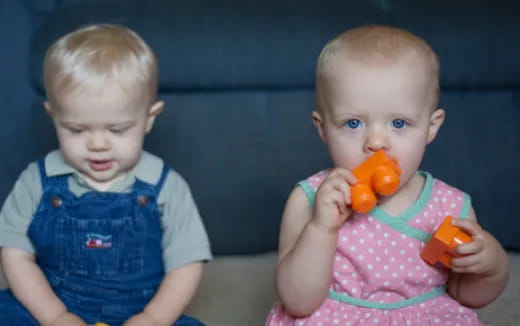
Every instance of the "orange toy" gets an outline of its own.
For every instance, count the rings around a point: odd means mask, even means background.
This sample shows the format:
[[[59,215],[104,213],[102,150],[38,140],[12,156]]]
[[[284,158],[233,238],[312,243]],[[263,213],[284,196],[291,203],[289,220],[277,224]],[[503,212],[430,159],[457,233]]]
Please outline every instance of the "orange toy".
[[[98,322],[93,326],[109,326],[109,325],[104,323]]]
[[[421,257],[430,264],[434,265],[438,262],[442,263],[445,267],[451,268],[451,263],[452,257],[458,257],[454,252],[455,247],[461,244],[469,242],[473,239],[470,236],[459,228],[451,224],[453,217],[451,216],[447,216],[433,235],[431,239],[427,242],[421,253]]]
[[[353,170],[353,173],[357,179],[357,184],[351,187],[352,210],[362,213],[367,213],[375,206],[377,201],[375,193],[382,195],[389,195],[396,191],[399,185],[399,177],[401,171],[396,160],[390,158],[384,153],[386,152],[379,150]]]

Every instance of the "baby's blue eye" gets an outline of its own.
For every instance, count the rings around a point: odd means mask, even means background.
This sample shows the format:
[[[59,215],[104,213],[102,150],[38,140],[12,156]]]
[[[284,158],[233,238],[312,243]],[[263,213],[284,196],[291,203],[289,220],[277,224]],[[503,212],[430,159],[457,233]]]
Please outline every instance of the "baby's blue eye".
[[[359,128],[361,124],[361,121],[358,119],[349,119],[346,124],[349,128],[354,129]]]
[[[394,119],[392,122],[392,126],[395,128],[400,129],[406,126],[407,124],[407,122],[405,120],[401,119]]]

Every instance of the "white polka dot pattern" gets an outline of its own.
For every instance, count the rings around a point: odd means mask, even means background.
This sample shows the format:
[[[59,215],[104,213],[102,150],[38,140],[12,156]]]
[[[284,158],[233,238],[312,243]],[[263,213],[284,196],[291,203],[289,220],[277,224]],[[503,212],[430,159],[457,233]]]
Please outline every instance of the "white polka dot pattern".
[[[420,241],[401,233],[374,217],[367,214],[355,214],[347,221],[339,232],[336,254],[333,264],[333,275],[330,290],[360,299],[385,304],[396,302],[417,296],[445,284],[447,280],[447,270],[431,267],[420,258],[419,254],[424,245]],[[464,326],[483,325],[472,310],[464,307],[446,294],[415,305],[392,310],[359,307],[327,298],[318,310],[307,318],[293,318],[286,312],[281,304],[275,304],[265,325],[274,326],[303,325],[307,326],[328,325],[375,325],[457,325]],[[402,223],[432,234],[447,214],[458,216],[464,202],[464,196],[461,191],[438,180],[434,180],[430,198],[423,205],[416,215]],[[306,179],[315,192],[330,170],[324,170]]]

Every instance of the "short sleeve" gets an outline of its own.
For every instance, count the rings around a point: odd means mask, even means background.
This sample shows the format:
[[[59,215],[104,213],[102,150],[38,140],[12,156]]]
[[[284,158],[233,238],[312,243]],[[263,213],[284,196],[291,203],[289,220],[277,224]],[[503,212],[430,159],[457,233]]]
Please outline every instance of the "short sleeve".
[[[312,208],[314,205],[315,199],[315,195],[317,191],[321,184],[331,171],[330,169],[326,169],[314,174],[306,179],[299,182],[297,184],[304,192]]]
[[[32,221],[32,219],[36,211],[43,192],[38,167],[36,163],[31,163],[22,173],[16,182],[13,189],[6,199],[0,212],[0,247],[18,248],[31,253],[36,252],[27,234],[27,231]]]
[[[208,237],[197,208],[187,183],[179,174],[174,171],[170,171],[165,181],[165,183],[158,198],[158,203],[161,208],[162,214],[161,219],[163,230],[162,240],[163,254],[163,258],[166,272],[193,262],[211,260],[212,256]]]
[[[434,201],[438,201],[442,210],[443,215],[451,215],[451,216],[464,219],[468,217],[469,212],[471,208],[471,198],[468,194],[457,188],[447,184],[444,181],[436,180],[434,188],[434,193],[432,194]]]
[[[469,194],[465,193],[464,192],[462,196],[463,198],[463,204],[460,213],[460,218],[468,218],[468,215],[471,208],[471,198]]]

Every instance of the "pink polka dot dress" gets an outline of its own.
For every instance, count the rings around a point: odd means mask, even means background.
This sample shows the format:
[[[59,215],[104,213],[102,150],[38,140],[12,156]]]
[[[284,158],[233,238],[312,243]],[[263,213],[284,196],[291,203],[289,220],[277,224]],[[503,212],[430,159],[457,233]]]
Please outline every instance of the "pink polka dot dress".
[[[445,326],[469,326],[484,325],[478,319],[474,311],[461,305],[445,292],[448,270],[442,267],[432,267],[420,258],[420,252],[425,243],[440,224],[446,215],[457,217],[466,217],[470,207],[469,196],[424,172],[419,172],[426,180],[424,187],[417,201],[399,216],[391,216],[377,206],[367,214],[354,214],[339,231],[332,277],[328,296],[319,308],[307,318],[296,318],[289,315],[280,303],[275,303],[268,317],[266,326],[325,326],[329,325],[348,326],[399,326],[403,325],[422,326],[434,325]],[[313,206],[315,192],[329,171],[324,170],[299,183]]]

